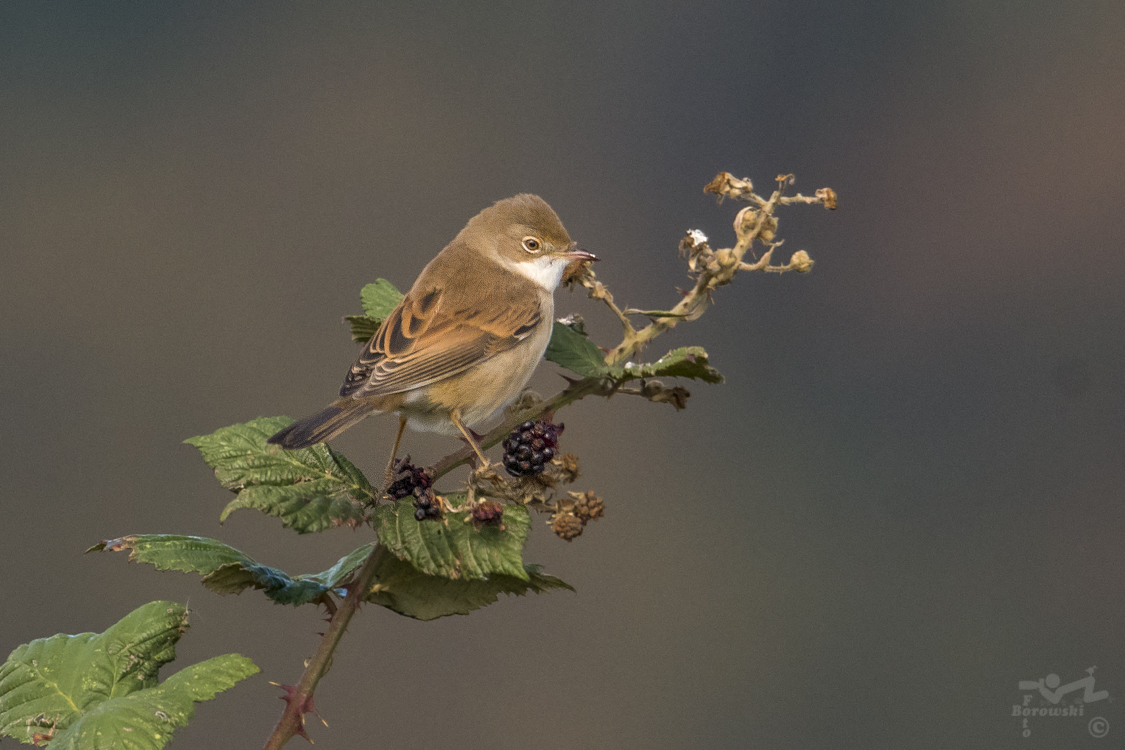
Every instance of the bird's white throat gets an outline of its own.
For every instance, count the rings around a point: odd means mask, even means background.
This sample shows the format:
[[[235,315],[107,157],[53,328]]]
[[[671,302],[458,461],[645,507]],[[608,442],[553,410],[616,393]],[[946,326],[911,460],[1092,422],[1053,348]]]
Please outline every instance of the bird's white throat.
[[[569,262],[566,258],[562,258],[545,256],[520,262],[516,262],[504,259],[504,264],[510,269],[526,277],[547,291],[552,292],[556,289]]]

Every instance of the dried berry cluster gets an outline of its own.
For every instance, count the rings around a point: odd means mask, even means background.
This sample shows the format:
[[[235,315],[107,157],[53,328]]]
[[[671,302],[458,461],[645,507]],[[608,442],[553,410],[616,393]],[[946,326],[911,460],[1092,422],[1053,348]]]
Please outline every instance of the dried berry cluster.
[[[414,496],[415,516],[417,520],[421,521],[427,518],[435,519],[441,517],[441,510],[436,500],[432,487],[432,479],[423,468],[416,467],[412,464],[409,455],[404,458],[395,460],[394,473],[394,480],[388,488],[387,493],[396,500],[400,500],[406,497]]]
[[[503,463],[508,474],[514,477],[535,475],[541,473],[545,467],[555,456],[558,445],[558,438],[564,429],[564,424],[555,425],[548,421],[526,421],[515,429],[503,443],[504,450]]]
[[[582,534],[587,523],[603,517],[605,513],[604,501],[593,493],[588,491],[583,493],[569,492],[572,500],[560,500],[557,504],[551,522],[552,531],[558,536],[566,541],[570,541]]]

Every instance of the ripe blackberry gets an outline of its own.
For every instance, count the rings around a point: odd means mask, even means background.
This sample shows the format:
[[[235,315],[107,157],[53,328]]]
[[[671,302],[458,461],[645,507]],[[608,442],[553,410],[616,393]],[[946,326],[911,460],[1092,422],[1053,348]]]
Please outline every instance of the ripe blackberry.
[[[413,494],[414,498],[415,516],[416,520],[421,521],[428,519],[439,519],[441,516],[441,507],[435,500],[433,490],[428,488],[423,488],[419,486],[414,488]]]
[[[558,438],[564,429],[564,424],[555,425],[547,421],[526,421],[511,432],[508,438],[503,443],[504,450],[503,463],[508,474],[514,477],[528,476],[541,473],[545,467],[555,456],[558,446]]]

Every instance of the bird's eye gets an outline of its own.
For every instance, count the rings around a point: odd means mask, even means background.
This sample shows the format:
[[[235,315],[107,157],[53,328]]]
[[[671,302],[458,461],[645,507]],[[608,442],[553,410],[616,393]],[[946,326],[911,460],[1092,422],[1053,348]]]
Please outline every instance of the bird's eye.
[[[536,237],[525,237],[522,241],[522,246],[527,252],[536,253],[540,251],[542,247],[542,243]]]

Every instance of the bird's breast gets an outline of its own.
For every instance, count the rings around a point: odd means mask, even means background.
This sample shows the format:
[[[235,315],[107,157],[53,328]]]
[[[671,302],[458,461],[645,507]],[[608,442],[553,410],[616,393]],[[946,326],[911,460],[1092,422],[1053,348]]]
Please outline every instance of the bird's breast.
[[[543,294],[540,321],[530,335],[512,348],[488,358],[461,373],[408,393],[398,412],[409,418],[410,426],[415,429],[455,435],[459,433],[449,420],[449,413],[455,409],[460,409],[463,421],[470,426],[480,424],[514,399],[522,391],[542,358],[550,339],[553,326],[553,294]]]

